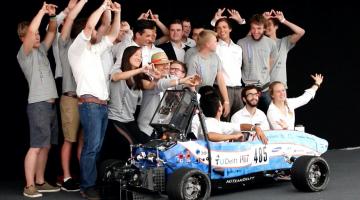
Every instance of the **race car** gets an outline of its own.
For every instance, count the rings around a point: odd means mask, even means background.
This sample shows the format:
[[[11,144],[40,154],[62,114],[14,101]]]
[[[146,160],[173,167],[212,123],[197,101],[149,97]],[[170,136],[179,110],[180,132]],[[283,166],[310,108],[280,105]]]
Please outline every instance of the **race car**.
[[[145,144],[132,145],[130,159],[125,163],[115,160],[105,161],[102,165],[100,175],[101,179],[106,182],[117,181],[120,185],[120,190],[130,192],[135,200],[140,193],[156,193],[167,194],[169,199],[183,199],[187,200],[208,199],[212,190],[236,188],[268,179],[276,180],[282,177],[291,177],[291,181],[295,187],[301,191],[320,191],[325,189],[328,184],[330,171],[328,163],[320,156],[328,150],[328,141],[314,135],[299,131],[282,130],[264,131],[270,142],[265,145],[258,140],[243,142],[209,142],[206,135],[206,129],[201,112],[197,103],[196,95],[188,90],[167,90],[164,95],[150,124],[160,133],[172,133],[168,139],[155,139]],[[189,134],[189,123],[196,112],[203,126],[204,140],[190,139]]]

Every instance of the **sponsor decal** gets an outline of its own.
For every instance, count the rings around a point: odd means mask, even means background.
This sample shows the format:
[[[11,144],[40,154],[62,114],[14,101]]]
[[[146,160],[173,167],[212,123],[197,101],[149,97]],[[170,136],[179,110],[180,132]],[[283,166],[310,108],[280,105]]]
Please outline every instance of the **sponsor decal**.
[[[281,150],[283,148],[279,146],[274,148],[273,148],[272,152],[277,152]]]
[[[230,184],[241,183],[247,182],[255,179],[255,176],[250,176],[252,177],[247,177],[235,179],[232,179],[226,180],[226,184]]]
[[[219,154],[218,154],[215,159],[215,163],[213,163],[217,166],[219,166],[234,165],[244,163],[248,163],[249,161],[249,155],[241,155],[238,157],[234,157],[226,158],[228,157],[221,158]]]
[[[268,154],[267,149],[265,145],[255,145],[248,149],[244,150],[234,149],[233,151],[229,150],[225,151],[219,150],[212,150],[211,154],[212,156],[212,167],[229,168],[238,168],[248,166],[254,166],[263,165],[269,163]],[[208,164],[208,153],[206,148],[198,143],[194,142],[183,142],[185,143],[178,143],[182,145],[195,157],[196,162]],[[184,157],[181,158],[184,159]],[[180,163],[180,158],[179,161]]]

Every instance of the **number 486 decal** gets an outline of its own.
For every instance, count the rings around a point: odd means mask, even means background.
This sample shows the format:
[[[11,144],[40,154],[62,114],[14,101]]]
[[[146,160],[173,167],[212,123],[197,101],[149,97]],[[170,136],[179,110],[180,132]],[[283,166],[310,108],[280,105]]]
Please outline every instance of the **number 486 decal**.
[[[254,148],[254,157],[253,161],[255,162],[252,162],[256,165],[257,164],[263,164],[268,163],[268,155],[267,151],[266,146],[260,146],[262,147],[258,147]]]

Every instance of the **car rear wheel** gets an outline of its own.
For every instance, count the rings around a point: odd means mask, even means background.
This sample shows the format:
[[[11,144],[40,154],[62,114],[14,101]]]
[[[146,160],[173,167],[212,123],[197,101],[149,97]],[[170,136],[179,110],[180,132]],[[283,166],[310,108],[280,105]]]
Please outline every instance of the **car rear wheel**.
[[[324,190],[327,187],[330,177],[329,178],[330,172],[329,166],[324,158],[317,156],[302,156],[297,158],[294,163],[291,169],[291,180],[294,187],[301,191],[315,192]]]
[[[209,177],[204,173],[199,170],[195,169],[187,168],[181,168],[177,170],[172,174],[171,174],[167,182],[166,190],[168,195],[168,198],[174,200],[204,200],[210,198],[211,189],[211,185]]]

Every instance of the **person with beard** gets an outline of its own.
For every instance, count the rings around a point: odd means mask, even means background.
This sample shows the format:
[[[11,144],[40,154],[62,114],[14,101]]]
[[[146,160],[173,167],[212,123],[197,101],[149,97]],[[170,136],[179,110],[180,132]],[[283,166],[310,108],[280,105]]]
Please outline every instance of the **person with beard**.
[[[269,94],[271,95],[272,101],[267,112],[267,117],[269,121],[271,129],[280,130],[294,130],[295,124],[295,109],[302,106],[306,104],[315,97],[316,92],[320,87],[323,81],[323,77],[322,74],[316,74],[311,76],[315,83],[300,96],[295,98],[287,98],[286,88],[284,83],[277,81],[272,82],[269,87]]]
[[[241,46],[243,51],[242,79],[245,85],[254,84],[258,85],[262,90],[262,94],[259,100],[259,108],[264,112],[266,112],[271,100],[268,91],[268,86],[270,83],[270,72],[275,60],[278,56],[278,52],[277,50],[275,41],[264,35],[265,27],[267,23],[266,18],[260,14],[256,14],[249,20],[250,24],[250,34],[243,38],[236,43]]]
[[[76,84],[76,93],[79,98],[79,111],[81,124],[83,128],[83,137],[84,143],[80,158],[80,194],[85,198],[94,198],[99,199],[99,194],[96,187],[97,171],[97,166],[96,162],[98,159],[108,121],[108,107],[107,102],[109,99],[109,91],[107,83],[108,76],[104,74],[104,67],[101,57],[102,53],[108,48],[112,46],[120,30],[120,18],[121,6],[116,2],[112,3],[111,0],[104,0],[102,5],[97,8],[89,17],[84,28],[77,36],[69,48],[68,53],[68,59]],[[97,44],[95,41],[97,34],[95,28],[101,16],[106,10],[110,10],[114,12],[113,21],[109,32]]]
[[[208,139],[213,142],[217,142],[233,140],[238,141],[246,141],[245,135],[240,131],[255,131],[252,140],[256,138],[260,140],[264,144],[268,144],[268,139],[264,133],[260,126],[253,125],[249,123],[240,123],[225,122],[220,120],[223,112],[223,105],[220,97],[217,91],[214,87],[210,86],[203,86],[199,89],[200,99],[200,107],[204,116],[205,125],[206,125]],[[203,139],[202,127],[200,124],[199,116],[195,115],[192,121],[191,127],[191,131],[197,139]]]
[[[269,130],[270,128],[267,118],[264,112],[257,108],[258,103],[260,95],[261,95],[261,90],[260,88],[255,86],[256,85],[248,85],[243,88],[241,93],[242,99],[243,103],[244,101],[245,106],[234,114],[231,118],[231,122],[234,123],[241,124],[246,123],[254,125],[258,125],[260,126],[262,130]]]

